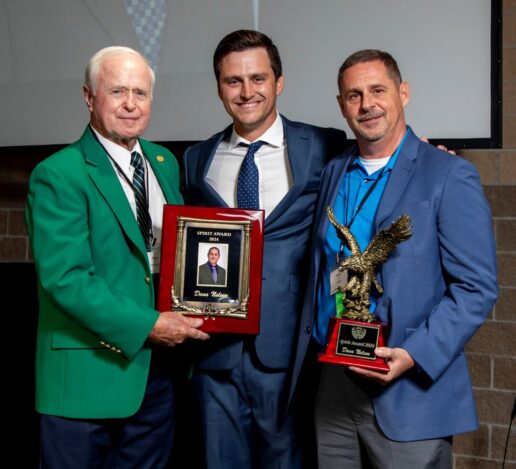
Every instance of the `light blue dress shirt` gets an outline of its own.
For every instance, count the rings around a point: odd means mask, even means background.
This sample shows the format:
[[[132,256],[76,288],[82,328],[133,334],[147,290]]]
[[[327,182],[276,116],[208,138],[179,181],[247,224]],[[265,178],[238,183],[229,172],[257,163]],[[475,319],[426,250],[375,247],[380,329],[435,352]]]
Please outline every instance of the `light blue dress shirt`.
[[[402,141],[392,156],[384,167],[369,175],[357,156],[351,164],[340,186],[333,208],[336,219],[347,226],[352,222],[350,230],[363,253],[375,233],[375,217],[382,196],[390,174],[408,133],[406,133]],[[324,244],[324,253],[321,260],[321,269],[322,275],[319,281],[318,292],[317,312],[313,335],[320,345],[326,345],[329,319],[336,315],[336,304],[335,295],[330,295],[330,273],[337,267],[337,255],[346,257],[350,255],[350,251],[347,245],[342,246],[333,225],[329,224]],[[371,313],[375,311],[377,292],[373,287],[371,298]],[[376,185],[359,210],[360,205],[372,185],[378,180]]]

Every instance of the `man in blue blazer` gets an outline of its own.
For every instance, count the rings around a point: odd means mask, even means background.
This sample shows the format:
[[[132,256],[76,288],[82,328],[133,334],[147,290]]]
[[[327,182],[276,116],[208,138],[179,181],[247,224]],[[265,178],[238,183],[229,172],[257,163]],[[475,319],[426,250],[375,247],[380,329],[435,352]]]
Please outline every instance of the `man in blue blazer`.
[[[258,336],[246,337],[237,335],[213,337],[200,354],[193,381],[202,418],[208,467],[225,468],[233,467],[298,468],[308,461],[302,457],[302,431],[296,406],[287,414],[286,404],[294,347],[305,289],[309,255],[309,238],[322,168],[331,157],[343,151],[346,141],[345,133],[334,129],[324,129],[290,121],[276,112],[276,100],[283,88],[281,61],[276,47],[268,37],[259,32],[243,30],[231,33],[220,42],[213,57],[220,98],[234,123],[223,131],[187,150],[185,157],[186,200],[189,204],[229,207],[243,206],[238,203],[242,162],[249,159],[247,146],[256,141],[264,142],[253,156],[258,170],[258,205],[248,207],[265,209],[265,226],[260,331]],[[305,408],[302,417],[312,418]]]
[[[385,291],[381,296],[373,293],[371,300],[375,316],[390,327],[386,347],[376,349],[376,355],[385,359],[391,370],[387,374],[358,368],[327,364],[323,366],[316,406],[316,425],[319,468],[372,466],[386,468],[451,467],[451,435],[477,428],[476,414],[464,351],[465,344],[485,320],[497,297],[496,262],[490,211],[475,170],[469,163],[420,141],[406,125],[403,111],[410,98],[408,84],[402,81],[396,62],[386,52],[367,50],[355,53],[344,62],[339,71],[339,106],[357,140],[357,146],[331,162],[323,172],[320,197],[316,210],[310,283],[301,321],[294,371],[294,386],[310,340],[308,330],[315,321],[313,337],[322,345],[325,341],[329,316],[335,315],[336,299],[331,293],[329,277],[337,254],[350,255],[346,245],[342,247],[326,215],[326,207],[333,207],[338,221],[350,227],[363,252],[375,232],[387,227],[402,214],[409,214],[413,227],[412,237],[398,246],[376,274]]]

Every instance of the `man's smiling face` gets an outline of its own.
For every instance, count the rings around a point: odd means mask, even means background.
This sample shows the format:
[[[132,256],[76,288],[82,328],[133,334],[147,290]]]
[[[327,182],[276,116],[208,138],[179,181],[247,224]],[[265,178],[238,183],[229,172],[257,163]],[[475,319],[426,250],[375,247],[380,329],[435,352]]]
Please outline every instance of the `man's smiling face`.
[[[384,64],[379,60],[369,62],[359,63],[344,71],[340,83],[340,93],[337,97],[342,113],[359,142],[377,142],[385,138],[389,139],[398,134],[405,132],[404,107],[409,103],[409,90],[406,82],[400,83],[390,75]]]
[[[261,136],[274,122],[276,118],[276,101],[283,88],[283,76],[275,78],[269,57],[265,48],[257,47],[238,52],[231,52],[223,58],[220,64],[220,74],[218,84],[218,94],[226,110],[232,118],[236,132],[251,142]]]

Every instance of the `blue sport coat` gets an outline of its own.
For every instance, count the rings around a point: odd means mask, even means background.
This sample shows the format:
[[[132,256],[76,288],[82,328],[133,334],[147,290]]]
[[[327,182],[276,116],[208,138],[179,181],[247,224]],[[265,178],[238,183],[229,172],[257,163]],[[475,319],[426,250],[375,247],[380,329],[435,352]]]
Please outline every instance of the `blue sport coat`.
[[[418,366],[384,388],[373,401],[378,424],[387,437],[400,442],[442,437],[473,430],[477,427],[476,413],[464,351],[465,344],[481,325],[492,308],[498,294],[495,249],[490,211],[474,167],[462,158],[448,154],[420,141],[409,128],[409,134],[395,164],[380,202],[375,221],[376,231],[386,228],[402,214],[410,215],[413,226],[413,237],[399,245],[382,267],[378,277],[385,293],[379,298],[375,316],[389,326],[387,346],[405,348]],[[333,160],[326,168],[322,177],[320,198],[316,210],[310,282],[301,320],[293,374],[292,395],[310,340],[309,329],[314,319],[315,304],[323,245],[329,224],[325,210],[327,206],[332,206],[352,155],[350,151]]]
[[[257,356],[263,365],[272,368],[288,368],[291,364],[294,344],[297,334],[309,264],[309,240],[322,169],[330,159],[343,151],[346,145],[346,134],[336,129],[326,129],[290,121],[282,116],[288,151],[288,157],[293,179],[293,186],[274,210],[270,213],[265,222],[260,331],[254,342]],[[187,203],[194,205],[227,207],[216,191],[206,182],[206,175],[219,143],[233,131],[231,126],[221,132],[187,150],[184,157],[186,190],[185,195]],[[198,365],[199,369],[232,369],[242,356],[243,336],[213,336],[207,343],[199,344],[202,350]]]

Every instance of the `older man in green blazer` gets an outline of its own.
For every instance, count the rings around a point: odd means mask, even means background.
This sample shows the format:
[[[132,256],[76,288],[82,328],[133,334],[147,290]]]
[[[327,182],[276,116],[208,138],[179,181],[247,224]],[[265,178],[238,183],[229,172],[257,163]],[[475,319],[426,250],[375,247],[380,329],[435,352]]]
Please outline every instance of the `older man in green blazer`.
[[[162,207],[164,203],[182,204],[178,187],[178,167],[175,157],[166,149],[140,138],[149,123],[154,75],[143,57],[133,49],[111,46],[96,53],[87,66],[84,95],[90,114],[90,124],[79,140],[39,164],[31,176],[27,213],[27,221],[38,278],[40,310],[38,333],[36,373],[37,377],[36,408],[41,413],[42,463],[44,467],[73,468],[105,467],[163,467],[171,449],[174,412],[171,363],[158,357],[162,351],[187,339],[204,339],[209,337],[197,329],[203,321],[156,310],[153,277],[159,272],[159,248],[161,240]]]

